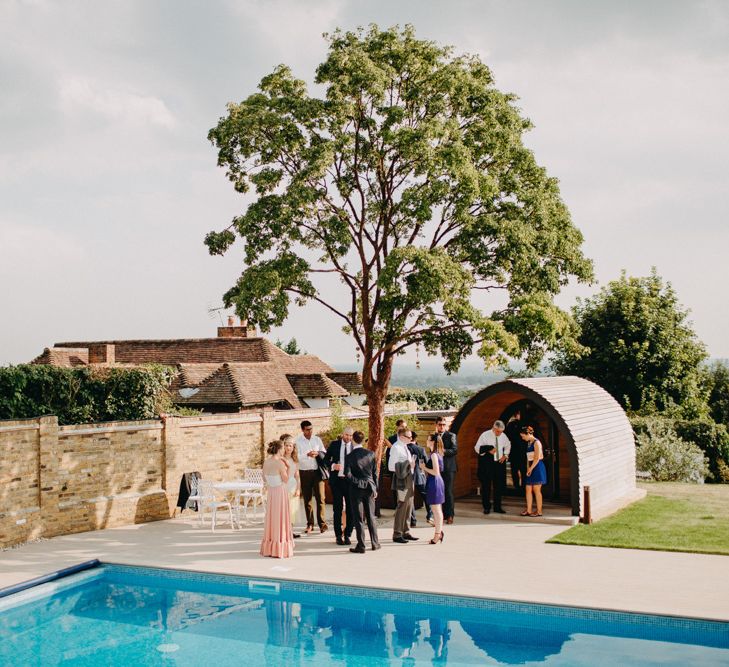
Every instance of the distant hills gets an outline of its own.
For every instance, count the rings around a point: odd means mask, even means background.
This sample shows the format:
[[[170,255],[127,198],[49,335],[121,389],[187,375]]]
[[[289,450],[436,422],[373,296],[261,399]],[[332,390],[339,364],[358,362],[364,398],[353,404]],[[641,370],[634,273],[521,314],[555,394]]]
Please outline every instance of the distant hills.
[[[421,388],[448,387],[458,390],[477,390],[507,377],[507,373],[498,371],[490,372],[485,371],[482,363],[468,361],[463,364],[458,373],[449,375],[444,371],[441,363],[429,361],[421,363],[421,369],[416,368],[414,364],[396,364],[393,371],[391,386],[406,388]],[[356,364],[342,364],[335,366],[338,371],[361,371],[361,367]]]

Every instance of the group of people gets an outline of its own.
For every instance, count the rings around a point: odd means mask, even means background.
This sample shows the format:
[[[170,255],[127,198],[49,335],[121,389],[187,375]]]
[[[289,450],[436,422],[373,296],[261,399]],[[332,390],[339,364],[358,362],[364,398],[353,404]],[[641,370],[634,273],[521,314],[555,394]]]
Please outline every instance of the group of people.
[[[293,555],[295,538],[301,537],[293,529],[302,519],[299,511],[303,501],[306,534],[311,533],[317,525],[322,534],[329,529],[325,516],[325,479],[329,484],[332,497],[335,540],[338,545],[349,545],[352,553],[366,553],[365,527],[369,535],[372,550],[380,549],[376,520],[379,515],[378,484],[383,467],[392,475],[391,488],[396,505],[392,538],[394,543],[403,544],[418,540],[410,531],[416,524],[414,501],[416,491],[421,495],[426,511],[426,520],[435,528],[430,544],[442,543],[445,535],[443,526],[454,522],[454,481],[457,470],[457,436],[448,430],[445,418],[436,418],[434,432],[428,435],[424,448],[416,443],[416,435],[403,419],[398,421],[396,433],[374,451],[367,448],[364,433],[346,427],[338,439],[325,446],[309,421],[300,422],[301,434],[297,437],[287,434],[269,443],[263,469],[268,491],[266,516],[260,554],[284,559]],[[514,486],[525,490],[526,507],[521,515],[542,516],[541,485],[547,482],[542,447],[531,426],[522,425],[518,412],[506,425],[500,420],[480,436],[475,446],[484,514],[491,513],[491,490],[493,489],[494,512],[503,513],[501,501],[506,482],[506,462],[510,460]],[[356,534],[356,544],[352,546],[352,534]]]
[[[473,448],[478,457],[478,477],[481,484],[481,497],[484,514],[490,514],[492,506],[491,498],[493,490],[493,511],[497,513],[505,513],[501,503],[506,484],[506,462],[510,464],[513,486],[525,494],[526,506],[520,516],[541,517],[543,508],[541,488],[547,481],[546,468],[543,461],[544,455],[542,444],[535,434],[533,426],[522,423],[520,413],[516,412],[506,425],[500,420],[495,421],[491,429],[481,434]]]

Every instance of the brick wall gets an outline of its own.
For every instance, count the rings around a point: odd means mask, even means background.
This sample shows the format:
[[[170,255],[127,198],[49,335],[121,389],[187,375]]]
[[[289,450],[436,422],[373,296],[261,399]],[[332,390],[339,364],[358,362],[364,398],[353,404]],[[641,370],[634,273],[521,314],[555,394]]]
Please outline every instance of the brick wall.
[[[0,422],[0,549],[33,539],[169,518],[175,511],[181,477],[185,472],[198,471],[207,479],[222,481],[241,478],[247,467],[261,467],[266,443],[285,433],[299,435],[301,421],[308,418],[319,432],[329,429],[331,418],[329,410],[276,411],[268,408],[250,413],[206,415],[195,417],[169,417],[159,420],[83,425],[59,426],[55,417]],[[363,413],[354,411],[346,417],[362,417]]]
[[[40,508],[39,438],[41,419],[16,421],[0,421],[0,546],[4,546],[14,544],[38,537],[41,531]]]

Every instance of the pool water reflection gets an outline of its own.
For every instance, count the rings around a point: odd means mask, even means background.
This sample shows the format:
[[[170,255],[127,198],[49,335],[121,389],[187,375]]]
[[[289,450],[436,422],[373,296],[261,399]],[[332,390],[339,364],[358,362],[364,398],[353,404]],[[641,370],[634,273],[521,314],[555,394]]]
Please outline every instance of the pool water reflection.
[[[282,582],[278,592],[250,593],[247,579],[105,565],[94,578],[34,601],[0,612],[0,664],[26,665],[188,665],[200,663],[217,667],[228,665],[482,665],[486,664],[613,665],[677,664],[708,665],[729,664],[729,624],[630,615],[406,593]]]

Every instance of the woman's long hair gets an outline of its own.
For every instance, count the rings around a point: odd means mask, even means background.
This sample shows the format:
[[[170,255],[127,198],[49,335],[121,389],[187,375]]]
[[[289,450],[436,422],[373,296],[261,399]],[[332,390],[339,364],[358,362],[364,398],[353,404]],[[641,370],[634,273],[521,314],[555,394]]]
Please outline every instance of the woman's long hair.
[[[429,440],[434,443],[433,452],[434,452],[442,457],[444,453],[444,445],[442,437],[440,434],[435,434],[428,437],[428,441]]]
[[[293,444],[291,456],[292,460],[296,463],[298,463],[298,453],[296,445],[293,436],[287,433],[281,435],[279,439],[284,447],[289,441]]]

